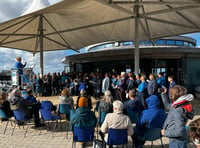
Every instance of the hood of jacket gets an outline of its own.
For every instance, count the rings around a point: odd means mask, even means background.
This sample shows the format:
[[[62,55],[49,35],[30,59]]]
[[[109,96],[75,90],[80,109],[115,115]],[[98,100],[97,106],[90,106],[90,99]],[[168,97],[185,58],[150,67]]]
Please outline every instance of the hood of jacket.
[[[152,95],[148,97],[145,101],[147,105],[148,109],[155,108],[159,108],[160,106],[160,102],[159,98],[155,95]]]
[[[181,106],[183,108],[187,111],[190,112],[192,112],[193,109],[192,108],[191,102],[194,98],[195,97],[191,94],[187,94],[187,95],[182,96],[179,98],[174,102],[173,101],[172,107],[176,106],[177,107]]]
[[[172,107],[179,108],[177,107],[182,107],[185,111],[185,116],[189,119],[193,119],[194,115],[192,106],[191,102],[194,98],[195,97],[191,94],[187,94],[187,95],[182,96],[175,101],[172,105]]]

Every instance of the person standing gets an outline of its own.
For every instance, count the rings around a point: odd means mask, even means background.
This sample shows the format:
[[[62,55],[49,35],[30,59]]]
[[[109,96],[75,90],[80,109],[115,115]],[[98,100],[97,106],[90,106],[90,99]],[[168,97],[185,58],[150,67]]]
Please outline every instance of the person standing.
[[[23,74],[23,69],[26,65],[27,64],[25,61],[25,64],[22,64],[21,61],[22,60],[21,57],[16,57],[15,68],[16,69],[17,69],[19,77],[19,83],[17,84],[21,85],[21,77]]]
[[[165,104],[164,102],[164,104],[169,106],[170,105],[170,109],[167,117],[164,123],[163,129],[161,130],[161,134],[167,137],[169,137],[169,148],[187,148],[187,132],[185,127],[188,119],[192,119],[194,115],[192,111],[192,107],[191,102],[193,100],[194,96],[191,94],[187,94],[187,90],[185,87],[178,85],[173,86],[175,87],[170,88],[170,99],[172,99],[172,104]]]

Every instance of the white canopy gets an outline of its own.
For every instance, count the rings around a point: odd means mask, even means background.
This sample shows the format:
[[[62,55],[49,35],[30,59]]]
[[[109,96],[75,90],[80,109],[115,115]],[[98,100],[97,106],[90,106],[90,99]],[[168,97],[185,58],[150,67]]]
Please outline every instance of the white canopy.
[[[200,9],[200,0],[64,0],[59,3],[43,9],[20,17],[0,24],[0,46],[24,50],[34,53],[38,52],[55,50],[68,49],[78,50],[83,47],[100,42],[111,41],[123,41],[132,40],[137,42],[136,47],[137,48],[138,40],[150,40],[163,37],[188,33],[196,32],[200,31],[200,23],[199,19]],[[135,58],[139,58],[139,52],[135,51]],[[135,66],[138,68],[139,63]]]

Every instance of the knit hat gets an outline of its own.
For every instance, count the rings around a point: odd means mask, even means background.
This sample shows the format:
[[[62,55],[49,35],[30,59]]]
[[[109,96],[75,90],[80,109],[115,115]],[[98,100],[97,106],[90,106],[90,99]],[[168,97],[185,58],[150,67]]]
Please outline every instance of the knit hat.
[[[85,97],[80,97],[80,98],[78,102],[78,107],[88,107],[88,99]]]

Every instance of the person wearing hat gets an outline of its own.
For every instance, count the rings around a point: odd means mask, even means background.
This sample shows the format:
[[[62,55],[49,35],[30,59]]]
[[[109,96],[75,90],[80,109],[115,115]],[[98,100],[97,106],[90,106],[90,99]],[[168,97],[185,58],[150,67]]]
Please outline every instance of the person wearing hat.
[[[74,113],[71,117],[70,124],[70,128],[73,130],[74,125],[76,127],[89,127],[93,126],[95,127],[97,120],[93,111],[92,112],[90,106],[89,108],[89,103],[88,98],[84,96],[80,96],[78,101],[77,102],[77,107]]]
[[[76,104],[76,109],[81,106],[79,106],[79,101],[81,98],[85,98],[87,100],[88,106],[91,110],[92,108],[92,104],[91,99],[88,95],[87,97],[87,92],[83,89],[81,89],[80,92],[80,96],[78,96]]]

